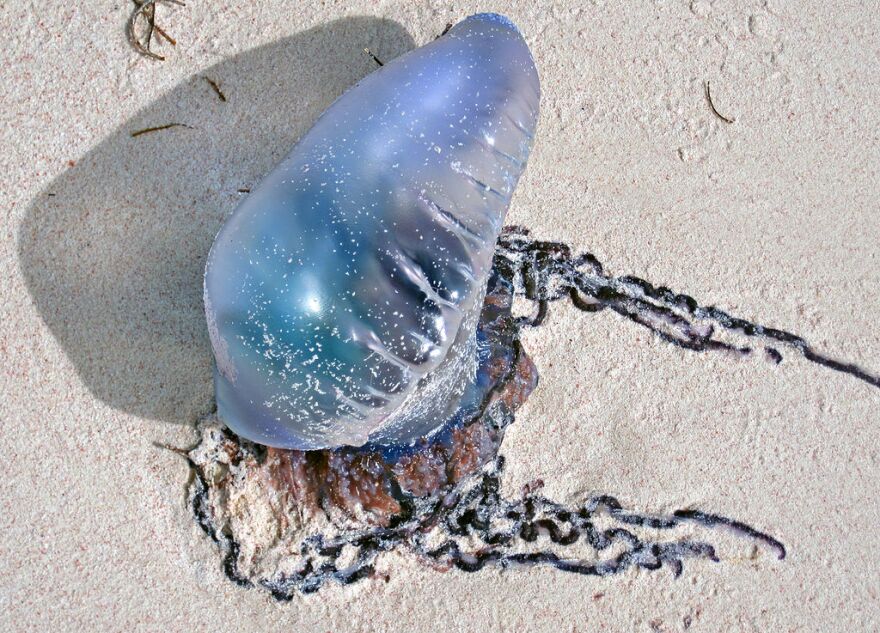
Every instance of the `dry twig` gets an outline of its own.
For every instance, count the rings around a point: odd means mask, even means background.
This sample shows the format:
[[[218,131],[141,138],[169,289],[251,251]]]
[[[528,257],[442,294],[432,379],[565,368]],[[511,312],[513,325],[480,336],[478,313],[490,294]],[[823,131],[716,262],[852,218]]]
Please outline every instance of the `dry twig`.
[[[135,50],[142,55],[160,61],[164,61],[165,57],[150,50],[151,43],[154,33],[161,37],[174,47],[178,42],[156,24],[156,5],[162,2],[184,6],[186,4],[180,0],[132,0],[135,6],[127,25],[127,33],[129,41]],[[141,37],[138,33],[138,27],[143,21],[146,25],[146,30]]]
[[[137,137],[146,134],[171,128],[178,127],[183,127],[188,129],[192,129],[192,126],[186,124],[173,122],[163,125],[145,128],[131,132],[131,137]]]
[[[364,48],[364,52],[379,66],[384,66],[384,63],[368,48]]]
[[[734,119],[728,117],[721,114],[716,108],[714,104],[711,96],[710,85],[708,79],[705,84],[705,88],[706,96],[707,100],[712,111],[718,118],[727,123],[733,123]]]
[[[216,81],[206,76],[201,77],[207,82],[222,102],[226,102],[227,98]]]

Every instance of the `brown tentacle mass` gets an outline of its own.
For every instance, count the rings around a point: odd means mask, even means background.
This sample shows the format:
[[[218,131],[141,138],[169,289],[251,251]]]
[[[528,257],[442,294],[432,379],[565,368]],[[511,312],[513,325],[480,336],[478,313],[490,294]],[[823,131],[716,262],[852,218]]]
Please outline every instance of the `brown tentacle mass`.
[[[810,361],[856,377],[872,385],[880,385],[876,376],[854,365],[830,359],[810,347],[801,337],[734,317],[717,308],[700,306],[693,298],[631,276],[608,276],[593,254],[574,255],[566,244],[533,240],[524,229],[510,228],[500,238],[479,327],[485,389],[477,407],[440,433],[405,451],[372,446],[305,452],[260,447],[234,436],[214,417],[200,425],[201,442],[187,454],[195,475],[189,496],[197,522],[223,551],[226,576],[244,586],[260,585],[280,600],[315,591],[330,582],[347,584],[375,575],[380,553],[393,549],[408,551],[435,568],[475,572],[487,566],[502,568],[542,565],[577,574],[603,576],[634,568],[653,570],[666,566],[678,577],[687,558],[718,560],[715,544],[723,527],[729,535],[768,547],[782,560],[786,550],[779,540],[740,521],[688,508],[659,516],[628,511],[613,497],[602,494],[570,507],[539,495],[540,483],[526,488],[518,498],[505,498],[499,483],[505,460],[499,453],[506,427],[537,384],[537,370],[518,341],[521,328],[541,325],[552,302],[568,298],[577,309],[592,312],[608,309],[647,328],[676,346],[695,351],[725,350],[748,356],[752,338],[797,351]],[[511,315],[514,295],[534,303],[535,316],[518,320]],[[767,356],[777,364],[783,357],[775,347],[765,346]],[[744,340],[721,339],[720,330]]]

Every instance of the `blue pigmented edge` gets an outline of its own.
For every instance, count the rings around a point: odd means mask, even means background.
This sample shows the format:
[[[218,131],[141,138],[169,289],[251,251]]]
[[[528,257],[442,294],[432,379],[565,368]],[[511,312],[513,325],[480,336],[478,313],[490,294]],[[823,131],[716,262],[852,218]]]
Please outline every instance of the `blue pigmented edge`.
[[[472,15],[465,19],[470,20],[477,20],[497,23],[518,33],[521,34],[520,30],[514,22],[505,16],[500,14],[487,12]]]

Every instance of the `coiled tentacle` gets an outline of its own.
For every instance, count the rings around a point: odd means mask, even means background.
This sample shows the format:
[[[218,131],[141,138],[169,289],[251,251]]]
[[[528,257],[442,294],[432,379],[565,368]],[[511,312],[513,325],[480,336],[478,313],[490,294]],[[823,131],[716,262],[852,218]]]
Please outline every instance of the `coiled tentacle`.
[[[600,261],[591,253],[575,255],[567,245],[556,242],[536,240],[529,237],[528,231],[519,227],[507,227],[500,237],[496,251],[495,267],[513,281],[516,294],[533,302],[537,305],[535,316],[522,320],[522,325],[539,326],[547,315],[549,303],[567,299],[581,311],[594,312],[608,309],[649,329],[662,339],[682,348],[694,351],[731,351],[741,355],[750,355],[754,350],[748,339],[762,340],[767,358],[778,364],[783,358],[778,346],[798,352],[809,361],[852,376],[873,386],[880,387],[880,376],[851,363],[832,358],[816,350],[802,337],[787,331],[758,324],[733,315],[715,306],[703,306],[690,296],[630,275],[614,276],[606,273]],[[719,339],[719,329],[733,335],[746,338],[740,344]]]

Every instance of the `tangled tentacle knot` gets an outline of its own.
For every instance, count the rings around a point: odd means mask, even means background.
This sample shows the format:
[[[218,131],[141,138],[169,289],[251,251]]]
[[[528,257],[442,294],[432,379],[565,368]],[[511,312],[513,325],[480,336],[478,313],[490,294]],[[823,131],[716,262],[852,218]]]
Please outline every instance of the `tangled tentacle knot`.
[[[376,575],[376,560],[383,551],[406,549],[434,567],[476,572],[491,565],[500,568],[545,566],[580,575],[610,576],[634,567],[654,571],[666,566],[677,577],[681,575],[685,559],[700,558],[718,562],[714,544],[680,535],[664,540],[661,534],[689,524],[710,528],[721,527],[770,547],[781,560],[787,553],[780,540],[736,520],[692,510],[680,510],[670,515],[639,514],[625,509],[615,497],[604,495],[593,497],[580,506],[568,507],[528,490],[518,499],[507,499],[500,493],[500,479],[505,459],[501,456],[446,495],[413,501],[393,526],[344,531],[330,538],[318,533],[304,540],[298,553],[297,572],[259,581],[277,600],[289,600],[298,593],[311,594],[329,583],[350,584]],[[231,535],[216,531],[206,501],[208,488],[197,464],[192,464],[197,476],[192,502],[201,527],[225,550],[224,571],[231,580],[245,587],[253,583],[238,572],[239,546]]]
[[[520,565],[547,565],[563,571],[585,575],[608,576],[633,567],[656,571],[667,564],[676,576],[682,573],[684,559],[697,557],[718,562],[714,546],[707,542],[683,538],[663,541],[658,534],[690,522],[705,526],[724,526],[740,534],[765,543],[774,549],[780,559],[785,557],[785,548],[778,540],[739,522],[719,516],[684,510],[669,516],[638,514],[624,509],[616,498],[606,495],[593,497],[579,507],[568,507],[528,490],[520,499],[506,499],[500,493],[500,477],[504,462],[504,456],[500,456],[478,476],[469,481],[455,496],[441,520],[439,531],[447,537],[439,546],[428,548],[422,538],[411,539],[408,546],[419,554],[469,572],[477,571],[490,564],[505,568]],[[567,556],[565,548],[579,544],[589,549],[592,555]],[[635,532],[635,528],[652,533],[648,536],[641,536]]]

